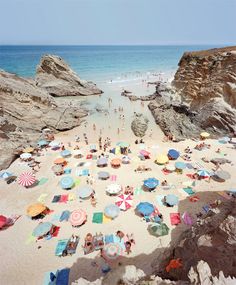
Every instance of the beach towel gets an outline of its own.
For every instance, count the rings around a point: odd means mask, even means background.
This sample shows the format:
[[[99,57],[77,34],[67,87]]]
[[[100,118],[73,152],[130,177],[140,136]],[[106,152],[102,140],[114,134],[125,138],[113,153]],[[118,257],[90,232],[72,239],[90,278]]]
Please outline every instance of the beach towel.
[[[92,155],[90,154],[89,153],[86,157],[86,159],[92,159]]]
[[[44,203],[46,199],[46,197],[49,195],[46,193],[42,193],[37,200],[39,202]]]
[[[55,251],[55,256],[62,256],[63,252],[66,248],[67,244],[69,240],[70,239],[62,239],[58,241]]]
[[[54,285],[68,285],[69,283],[69,277],[70,269],[66,268],[61,270],[60,270],[57,275],[56,282],[56,284]]]
[[[60,229],[60,227],[56,226],[52,235],[50,236],[55,237],[57,237],[59,233]]]
[[[210,209],[210,206],[209,205],[205,205],[201,208],[207,213],[208,213]]]
[[[66,210],[64,210],[61,215],[59,220],[60,222],[64,221],[68,221],[68,220],[70,216],[70,211]]]
[[[72,201],[76,200],[76,194],[74,193],[69,193],[68,196],[68,201]]]
[[[41,178],[38,182],[37,184],[38,186],[43,185],[48,181],[48,178]]]
[[[163,201],[163,200],[165,196],[163,195],[157,195],[156,198],[156,200],[159,206],[164,206]]]
[[[105,235],[105,244],[113,243],[114,241],[113,234],[109,235]]]
[[[231,196],[229,196],[226,192],[222,191],[218,191],[217,194],[218,194],[222,197],[228,200],[232,199],[231,198]]]
[[[193,169],[193,167],[191,163],[186,163],[186,167],[189,169]]]
[[[186,187],[188,188],[183,188],[183,192],[184,190],[188,195],[192,195],[196,193],[191,189],[193,188],[190,187]]]
[[[191,196],[190,198],[189,196],[189,201],[192,202],[197,202],[200,198],[197,196]]]
[[[164,175],[169,175],[171,172],[167,170],[161,169],[163,170],[161,170]]]
[[[93,213],[92,223],[96,223],[101,224],[103,223],[103,213],[101,212],[95,212],[97,213]]]
[[[62,195],[55,195],[53,198],[52,203],[56,203],[60,200],[61,196]]]
[[[54,285],[55,283],[56,282],[52,281],[52,278],[50,277],[55,276],[57,275],[57,271],[50,271],[52,272],[47,272],[44,274],[44,278],[43,283],[42,285]]]
[[[180,214],[181,213],[170,213],[170,217],[171,225],[177,225],[181,223]]]
[[[82,175],[85,176],[89,175],[89,170],[87,169],[83,169],[82,171]]]
[[[70,174],[72,170],[71,168],[65,168],[64,171],[65,174]]]
[[[117,179],[117,175],[111,175],[110,178],[111,181],[116,181]]]
[[[141,187],[137,187],[136,189],[135,187],[134,195],[139,195],[144,193],[143,189]]]
[[[193,224],[193,220],[189,213],[188,212],[184,212],[182,216],[182,217],[184,224],[188,225],[192,225]]]
[[[78,186],[80,184],[81,180],[80,179],[76,179],[75,182],[75,186]]]
[[[191,179],[194,179],[194,175],[190,173],[185,175]]]
[[[68,200],[68,194],[63,194],[62,196],[61,194],[60,200],[57,202],[62,203],[66,203]]]
[[[119,244],[122,249],[125,250],[125,245],[123,237],[121,240],[117,235],[113,235],[113,237],[114,243],[115,243]]]
[[[31,232],[27,239],[25,243],[27,245],[36,241],[38,239],[32,235],[32,234]]]
[[[111,221],[112,221],[112,219],[103,214],[103,223],[107,223]]]
[[[52,222],[56,222],[60,220],[60,216],[62,215],[58,214],[54,214],[51,220]]]

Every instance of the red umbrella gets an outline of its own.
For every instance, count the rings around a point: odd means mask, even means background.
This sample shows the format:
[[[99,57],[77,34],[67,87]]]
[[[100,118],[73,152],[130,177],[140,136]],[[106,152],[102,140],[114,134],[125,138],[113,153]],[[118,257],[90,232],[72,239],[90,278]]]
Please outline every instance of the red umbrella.
[[[25,172],[23,173],[19,176],[18,183],[23,186],[25,187],[33,185],[35,183],[36,179],[33,173],[31,172]]]
[[[125,211],[133,206],[132,205],[133,200],[132,202],[133,199],[131,195],[122,194],[118,196],[115,203],[120,209]]]
[[[0,228],[4,227],[7,223],[7,218],[5,216],[1,215],[0,216]]]
[[[74,210],[71,214],[69,220],[71,222],[72,226],[79,226],[83,224],[86,220],[87,219],[87,215],[85,211],[81,209],[79,210]]]

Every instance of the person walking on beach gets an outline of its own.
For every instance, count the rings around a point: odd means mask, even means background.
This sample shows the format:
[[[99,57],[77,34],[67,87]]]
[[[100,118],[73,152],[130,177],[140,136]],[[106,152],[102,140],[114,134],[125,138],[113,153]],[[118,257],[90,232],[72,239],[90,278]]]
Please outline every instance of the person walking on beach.
[[[96,126],[94,122],[93,126],[93,130],[96,131]]]
[[[118,127],[117,129],[117,133],[119,136],[120,132],[120,129]]]

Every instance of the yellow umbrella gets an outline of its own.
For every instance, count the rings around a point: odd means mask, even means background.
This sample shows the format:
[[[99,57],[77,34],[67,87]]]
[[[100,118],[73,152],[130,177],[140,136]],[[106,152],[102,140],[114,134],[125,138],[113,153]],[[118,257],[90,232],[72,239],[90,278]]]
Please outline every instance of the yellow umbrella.
[[[31,217],[34,217],[42,213],[47,207],[44,205],[40,203],[38,203],[30,205],[27,209],[27,215]]]
[[[207,138],[211,135],[210,134],[206,132],[203,132],[199,135],[203,138]]]
[[[24,149],[23,152],[26,153],[32,153],[34,150],[34,148],[30,147],[28,147]]]
[[[158,164],[162,165],[168,163],[169,160],[167,155],[163,154],[162,155],[158,155],[155,162]]]

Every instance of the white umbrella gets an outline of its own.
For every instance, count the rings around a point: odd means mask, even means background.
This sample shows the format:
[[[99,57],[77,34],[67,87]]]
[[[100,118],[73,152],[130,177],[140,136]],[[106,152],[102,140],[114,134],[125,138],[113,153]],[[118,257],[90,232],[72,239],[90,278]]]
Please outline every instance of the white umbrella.
[[[118,194],[122,189],[121,185],[117,184],[111,184],[106,187],[106,192],[110,194]]]
[[[22,153],[20,156],[21,159],[26,160],[32,157],[32,154],[30,153]]]

